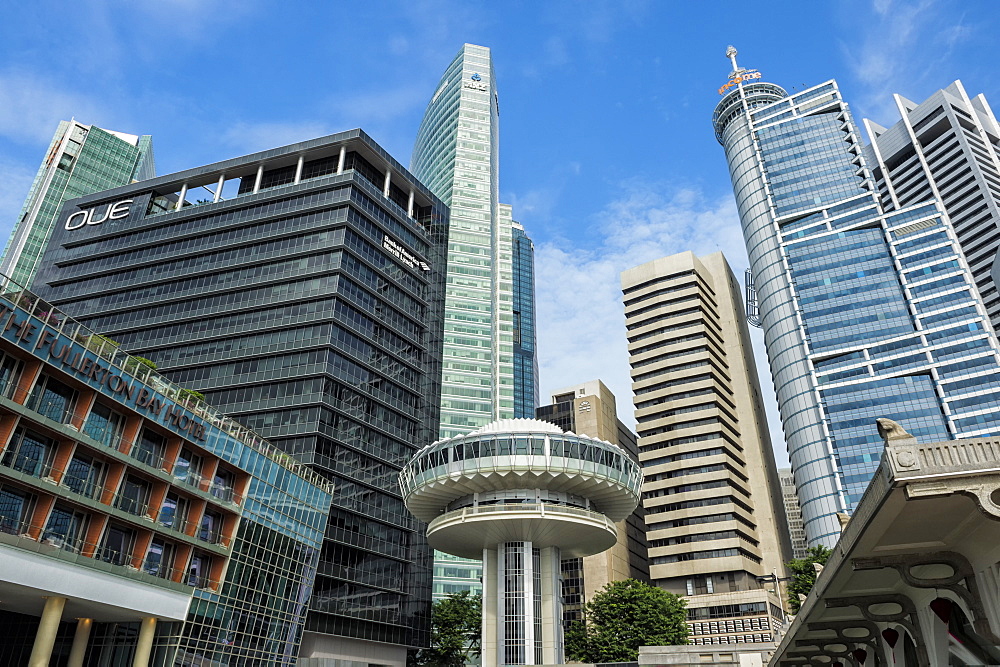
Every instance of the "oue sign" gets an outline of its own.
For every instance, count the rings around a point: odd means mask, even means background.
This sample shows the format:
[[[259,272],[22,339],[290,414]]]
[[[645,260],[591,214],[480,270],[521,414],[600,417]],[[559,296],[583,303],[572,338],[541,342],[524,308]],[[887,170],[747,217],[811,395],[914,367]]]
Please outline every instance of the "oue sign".
[[[129,213],[129,204],[133,203],[134,199],[125,199],[112,204],[108,204],[102,215],[98,212],[101,207],[75,212],[68,217],[65,223],[65,229],[70,231],[81,228],[86,225],[98,225],[108,220],[114,220],[126,217]]]

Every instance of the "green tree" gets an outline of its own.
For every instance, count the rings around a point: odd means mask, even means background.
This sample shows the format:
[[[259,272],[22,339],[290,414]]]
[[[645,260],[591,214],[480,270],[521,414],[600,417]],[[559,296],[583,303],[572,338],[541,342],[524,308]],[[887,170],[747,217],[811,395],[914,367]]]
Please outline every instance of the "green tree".
[[[788,593],[788,600],[792,613],[797,613],[801,604],[799,594],[807,596],[814,586],[818,572],[815,565],[825,565],[833,551],[821,545],[808,549],[806,557],[789,561],[787,566],[792,576],[787,589]]]
[[[566,657],[584,662],[595,663],[637,661],[639,647],[686,644],[688,636],[686,601],[657,587],[632,579],[610,583],[585,605],[585,622],[572,625],[566,630]]]
[[[434,602],[432,607],[431,626],[431,646],[416,653],[415,664],[432,667],[460,667],[465,664],[470,656],[479,656],[481,648],[482,601],[481,595],[463,591]]]

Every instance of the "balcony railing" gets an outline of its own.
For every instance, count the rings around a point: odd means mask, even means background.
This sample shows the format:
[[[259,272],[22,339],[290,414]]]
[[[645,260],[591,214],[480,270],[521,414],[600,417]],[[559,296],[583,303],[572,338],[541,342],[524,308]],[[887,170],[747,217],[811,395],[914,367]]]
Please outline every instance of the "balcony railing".
[[[171,382],[135,358],[123,352],[110,340],[94,332],[45,302],[8,277],[0,275],[0,297],[25,311],[31,316],[46,324],[60,334],[80,344],[104,362],[130,375],[166,397],[185,407],[198,418],[291,471],[327,493],[333,493],[333,486],[329,481],[277,448],[253,431],[201,401],[193,400],[189,391]]]
[[[191,587],[218,589],[220,582],[187,569],[165,566],[151,562],[147,555],[140,570],[131,566],[133,553],[114,549],[99,543],[88,542],[83,538],[73,537],[46,530],[44,526],[26,521],[15,521],[9,517],[0,515],[0,535],[2,540],[38,553],[44,554],[50,550],[53,556],[60,552],[72,554],[77,558],[84,558],[107,563],[119,569],[118,574],[150,580],[146,577],[153,577],[178,582]],[[87,560],[76,560],[80,564],[85,564]]]

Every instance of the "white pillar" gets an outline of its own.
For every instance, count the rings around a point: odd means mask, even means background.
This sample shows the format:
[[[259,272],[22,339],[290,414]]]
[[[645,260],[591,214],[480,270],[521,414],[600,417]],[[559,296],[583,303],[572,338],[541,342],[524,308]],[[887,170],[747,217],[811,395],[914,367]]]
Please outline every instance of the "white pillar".
[[[214,197],[213,202],[216,203],[220,201],[223,188],[225,181],[225,174],[220,174],[219,179],[217,183],[217,188]]]
[[[497,549],[483,549],[483,590],[482,613],[481,662],[483,667],[498,667],[498,658],[499,634],[501,630],[499,612],[501,611],[498,581],[502,574],[498,565],[498,550],[503,548],[501,544]]]
[[[391,181],[391,171],[387,170],[385,174],[383,193],[384,196],[388,198],[389,197]]]
[[[562,611],[561,568],[561,553],[557,547],[541,549],[540,559],[542,608],[541,612],[542,636],[542,664],[552,665],[565,663]]]
[[[298,159],[294,181],[294,184],[300,184],[304,165],[304,155],[299,155]]]
[[[263,172],[263,166],[262,164],[258,166],[254,187],[253,190],[253,195],[259,192],[262,180]]]
[[[48,667],[62,614],[67,598],[51,596],[46,599],[29,662],[29,667]]]
[[[409,191],[408,204],[408,210],[407,212],[409,217],[414,217],[414,199],[415,195],[412,189]]]
[[[92,619],[88,618],[78,618],[77,625],[67,665],[70,667],[83,667],[83,663],[92,625]]]
[[[133,663],[133,667],[148,667],[155,631],[156,621],[156,617],[145,617],[142,620]]]
[[[181,210],[183,206],[185,198],[187,193],[188,187],[187,183],[184,183],[179,193],[179,197],[177,203],[176,201],[175,210]]]
[[[346,158],[346,147],[341,145],[338,162],[337,174],[341,174],[344,169]]]

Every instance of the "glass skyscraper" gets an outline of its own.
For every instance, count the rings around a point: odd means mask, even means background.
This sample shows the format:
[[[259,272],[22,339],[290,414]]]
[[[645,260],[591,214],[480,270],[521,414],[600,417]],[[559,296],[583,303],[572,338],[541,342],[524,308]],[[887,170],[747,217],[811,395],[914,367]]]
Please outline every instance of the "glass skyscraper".
[[[30,285],[65,201],[110,188],[154,177],[155,171],[151,137],[125,134],[79,123],[75,121],[61,121],[38,171],[0,262],[0,272],[23,285]]]
[[[498,161],[499,121],[498,98],[490,48],[465,43],[446,70],[429,103],[417,135],[409,170],[450,208],[441,395],[441,439],[471,432],[499,418],[532,417],[538,400],[537,361],[534,343],[534,303],[533,262],[530,241],[513,221],[511,206],[498,203]],[[461,590],[480,591],[480,562],[436,552],[434,590],[435,598]]]
[[[960,81],[956,81],[918,104],[896,94],[895,100],[902,119],[888,129],[868,120],[864,121],[871,143],[866,148],[866,156],[878,188],[883,208],[889,211],[931,198],[939,198],[949,216],[995,330],[1000,327],[1000,255],[1000,126],[984,96],[970,97]]]
[[[935,198],[884,209],[857,127],[834,80],[791,95],[778,86],[760,81],[760,72],[736,67],[735,49],[729,49],[734,67],[713,117],[716,136],[725,149],[757,293],[763,331],[808,543],[834,545],[841,530],[836,513],[853,511],[878,465],[883,447],[873,424],[878,416],[898,421],[920,440],[935,441],[1000,433],[996,392],[1000,387],[1000,359],[996,338],[950,218]]]
[[[513,275],[514,359],[514,418],[534,418],[535,410],[539,403],[539,385],[535,327],[534,258],[534,246],[521,224],[513,221]],[[507,205],[501,205],[502,209]]]
[[[498,100],[490,49],[465,43],[447,69],[429,103],[418,133],[411,161],[411,172],[451,209],[447,272],[440,437],[445,438],[470,432],[497,419],[514,417],[514,333],[512,259],[512,231],[509,209],[503,217],[498,200]]]

